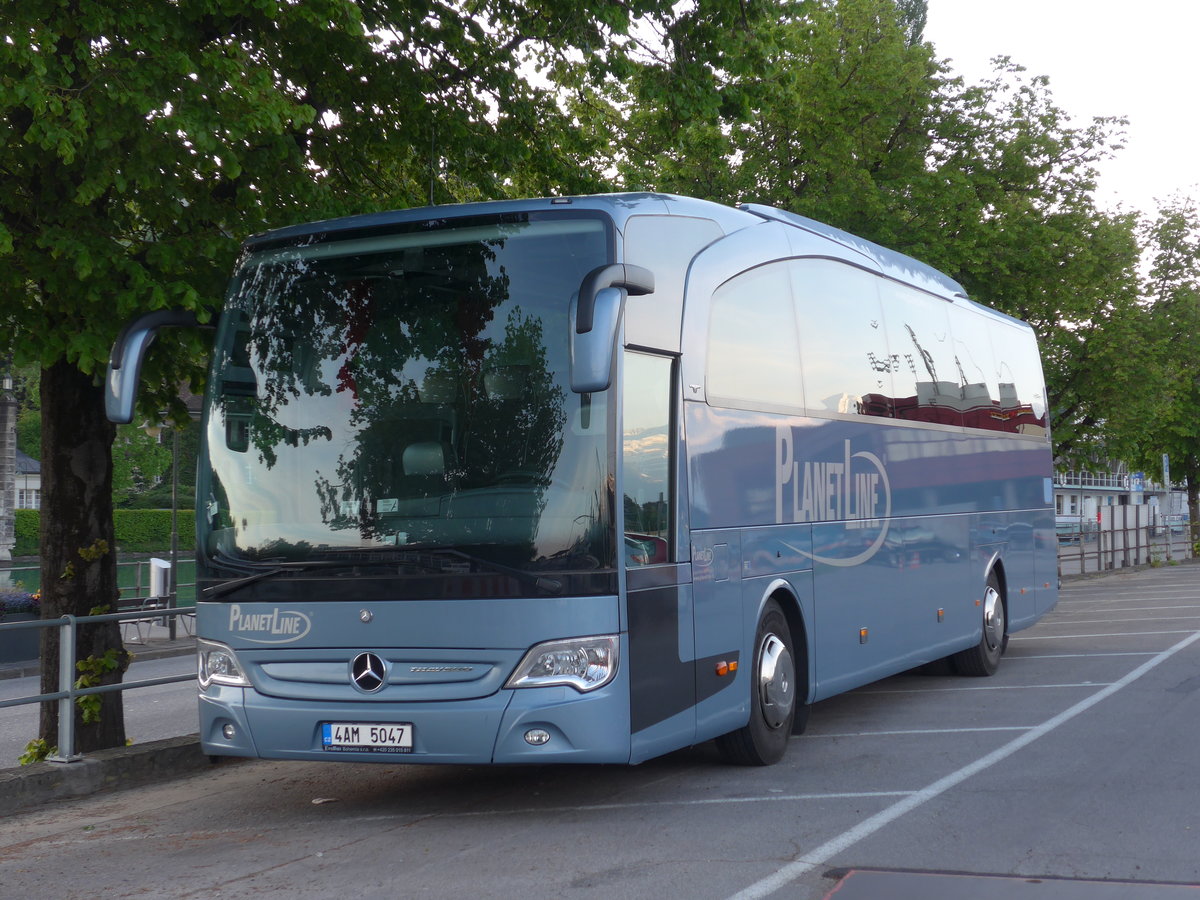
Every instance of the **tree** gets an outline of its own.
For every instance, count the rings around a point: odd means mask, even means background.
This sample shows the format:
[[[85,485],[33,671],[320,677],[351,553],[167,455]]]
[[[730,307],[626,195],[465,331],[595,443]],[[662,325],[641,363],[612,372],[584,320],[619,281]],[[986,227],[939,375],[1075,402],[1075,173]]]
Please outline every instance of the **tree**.
[[[1100,118],[1078,127],[1054,101],[1047,78],[1027,76],[1021,67],[999,58],[995,76],[975,86],[954,78],[941,79],[932,116],[935,138],[925,173],[912,185],[891,243],[947,271],[967,288],[970,295],[1030,323],[1039,335],[1051,406],[1056,454],[1063,463],[1086,464],[1104,445],[1103,433],[1119,418],[1137,415],[1135,385],[1153,386],[1156,372],[1148,355],[1139,351],[1147,339],[1139,296],[1137,218],[1132,213],[1107,213],[1095,205],[1096,164],[1119,147],[1122,119]]]
[[[1118,434],[1122,455],[1131,463],[1152,471],[1162,472],[1161,454],[1169,455],[1171,475],[1173,481],[1186,480],[1189,516],[1194,530],[1200,523],[1200,410],[1200,369],[1196,366],[1200,353],[1200,210],[1192,198],[1177,195],[1162,206],[1154,220],[1146,223],[1144,236],[1151,263],[1143,294],[1150,304],[1149,318],[1158,350],[1154,358],[1166,384],[1152,388],[1158,401],[1154,416],[1134,428],[1121,429]]]
[[[753,2],[717,2],[660,11],[649,17],[639,32],[651,36],[627,49],[626,77],[580,101],[576,109],[586,125],[617,135],[609,161],[623,185],[691,194],[730,203],[748,199],[803,212],[860,232],[886,206],[888,193],[900,194],[922,172],[930,145],[929,116],[935,85],[931,48],[917,40],[924,3],[908,2],[906,19],[894,0],[794,0]]]
[[[782,3],[714,3],[661,14],[650,31],[658,37],[635,52],[629,80],[577,106],[584,121],[623,134],[609,161],[625,185],[684,192],[724,201],[754,200],[812,216],[933,264],[961,282],[972,297],[1029,322],[1040,336],[1057,453],[1065,461],[1086,461],[1097,453],[1104,432],[1120,420],[1143,421],[1152,416],[1151,404],[1140,402],[1157,382],[1139,290],[1136,216],[1099,210],[1094,199],[1096,163],[1119,148],[1122,119],[1100,118],[1078,126],[1054,101],[1047,78],[1028,77],[1021,67],[1000,58],[993,78],[967,85],[934,59],[931,47],[920,40],[926,5],[918,0],[808,0]]]
[[[507,191],[594,184],[572,157],[564,119],[549,91],[527,83],[519,64],[527,58],[593,60],[609,35],[624,28],[632,7],[567,0],[484,0],[478,3],[330,0],[261,0],[251,4],[55,0],[41,4],[9,4],[0,52],[0,167],[7,189],[0,194],[0,333],[11,335],[17,360],[41,366],[43,501],[43,616],[111,609],[117,598],[112,525],[112,427],[104,418],[99,377],[118,326],[135,313],[181,306],[208,319],[243,235],[263,227],[353,210],[502,195]],[[175,386],[199,379],[200,336],[176,331],[159,339],[147,365],[146,417],[167,406],[183,421]],[[128,662],[115,624],[80,630],[79,659],[99,683],[117,682]],[[106,694],[97,716],[77,723],[80,750],[124,744],[120,694]],[[43,642],[43,690],[54,690],[58,643],[48,631]],[[57,737],[57,706],[44,704],[39,732],[48,745]]]

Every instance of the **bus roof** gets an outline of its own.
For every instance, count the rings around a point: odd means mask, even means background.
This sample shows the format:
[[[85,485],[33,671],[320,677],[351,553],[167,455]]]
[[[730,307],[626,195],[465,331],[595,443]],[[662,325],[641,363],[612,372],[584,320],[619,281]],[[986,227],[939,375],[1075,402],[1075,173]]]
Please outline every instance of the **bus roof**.
[[[760,204],[741,204],[740,208],[769,220],[782,222],[822,237],[854,250],[871,259],[885,275],[948,298],[968,299],[967,292],[961,284],[928,264],[855,235],[804,216]]]
[[[742,210],[705,200],[661,193],[618,193],[581,196],[492,201],[421,207],[357,215],[284,227],[248,237],[244,245],[247,250],[257,250],[265,246],[316,237],[332,236],[339,232],[432,220],[567,209],[600,210],[609,215],[621,231],[630,217],[642,215],[674,215],[713,219],[729,234],[762,220]]]
[[[734,207],[696,198],[662,193],[636,192],[493,201],[421,207],[356,215],[289,226],[250,236],[243,245],[247,252],[313,238],[320,240],[346,232],[421,221],[568,209],[604,211],[622,233],[630,217],[648,215],[668,215],[711,219],[728,234],[765,221],[779,222],[833,242],[870,260],[882,274],[954,302],[966,303],[988,313],[1019,323],[1005,314],[970,299],[963,285],[926,263],[811,218],[761,204],[744,203]]]

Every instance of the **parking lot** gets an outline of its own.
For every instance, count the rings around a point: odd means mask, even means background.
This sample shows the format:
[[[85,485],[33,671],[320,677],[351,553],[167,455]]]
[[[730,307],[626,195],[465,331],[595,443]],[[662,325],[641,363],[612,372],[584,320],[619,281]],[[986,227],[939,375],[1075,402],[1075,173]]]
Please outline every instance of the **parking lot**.
[[[850,898],[866,872],[878,897],[898,897],[909,880],[937,872],[946,897],[1059,896],[1152,898],[1199,895],[1200,853],[1200,567],[1181,564],[1067,582],[1057,609],[1035,628],[1014,635],[999,673],[991,679],[963,679],[932,665],[817,704],[807,734],[795,738],[783,763],[763,770],[723,767],[708,744],[636,767],[458,768],[244,762],[167,784],[57,804],[0,822],[0,895],[37,896],[51,883],[57,896],[296,897],[356,896],[497,897],[825,897],[852,871],[840,895]]]

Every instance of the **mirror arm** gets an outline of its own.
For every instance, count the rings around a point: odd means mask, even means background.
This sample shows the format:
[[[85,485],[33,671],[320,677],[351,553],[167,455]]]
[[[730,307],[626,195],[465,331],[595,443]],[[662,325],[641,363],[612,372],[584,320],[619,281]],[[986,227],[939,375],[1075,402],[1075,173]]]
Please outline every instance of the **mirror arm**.
[[[603,288],[612,287],[624,289],[629,296],[640,296],[654,292],[655,281],[653,272],[644,267],[632,264],[620,263],[601,266],[594,269],[585,276],[581,284],[577,309],[575,330],[577,334],[588,334],[593,327],[596,294]]]
[[[116,424],[127,424],[132,421],[142,361],[158,330],[164,327],[195,327],[210,328],[214,326],[200,323],[195,313],[187,310],[160,310],[139,316],[124,327],[113,344],[105,378],[105,404],[107,419]]]
[[[182,309],[161,310],[145,314],[129,322],[118,335],[112,347],[109,364],[113,370],[119,370],[123,362],[127,346],[134,333],[148,330],[153,332],[163,327],[203,327],[194,312]]]

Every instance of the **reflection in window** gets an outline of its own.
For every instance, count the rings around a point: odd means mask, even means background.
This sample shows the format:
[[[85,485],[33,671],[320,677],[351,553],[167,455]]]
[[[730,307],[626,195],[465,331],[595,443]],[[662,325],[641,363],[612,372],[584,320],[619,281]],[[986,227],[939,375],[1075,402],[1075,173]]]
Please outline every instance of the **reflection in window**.
[[[420,576],[478,574],[481,595],[513,596],[533,590],[608,593],[616,566],[608,472],[606,395],[583,400],[569,389],[568,299],[587,273],[611,258],[605,221],[590,214],[545,220],[525,217],[403,224],[382,233],[261,251],[248,257],[237,276],[217,335],[208,401],[210,413],[199,483],[206,510],[199,539],[211,555],[253,561],[284,559],[300,562],[350,550],[389,551]],[[543,583],[520,578],[522,572],[559,573]]]
[[[713,294],[708,354],[707,391],[711,398],[762,407],[799,411],[803,405],[800,363],[789,278],[785,264],[772,264],[748,271],[721,286]]]
[[[999,375],[998,396],[1002,430],[1016,433],[1041,436],[1047,434],[1048,424],[1046,412],[1047,407],[1042,372],[1037,347],[1032,335],[1012,325],[1002,324],[993,330],[993,350]]]
[[[965,306],[954,310],[953,324],[954,352],[961,387],[963,424],[967,427],[991,430],[1005,430],[998,403],[999,397],[996,366],[992,351],[991,331],[993,327],[982,314]]]
[[[892,373],[899,361],[889,350],[877,289],[878,277],[858,268],[831,260],[803,259],[791,264],[792,285],[799,328],[806,407],[810,410],[845,414],[892,416]]]
[[[761,266],[727,281],[713,294],[706,378],[709,402],[779,412],[806,412],[820,416],[888,416],[913,422],[1031,435],[1047,434],[1045,391],[1036,344],[1030,330],[971,303],[952,301],[836,260],[806,258]]]
[[[901,419],[951,425],[961,425],[962,390],[949,319],[950,303],[901,284],[883,279],[880,286],[889,344],[898,361],[894,375],[896,416]]]
[[[625,356],[623,400],[623,459],[625,534],[625,559],[628,566],[637,566],[668,562],[672,503],[671,484],[671,431],[672,361],[668,358],[629,352]]]

